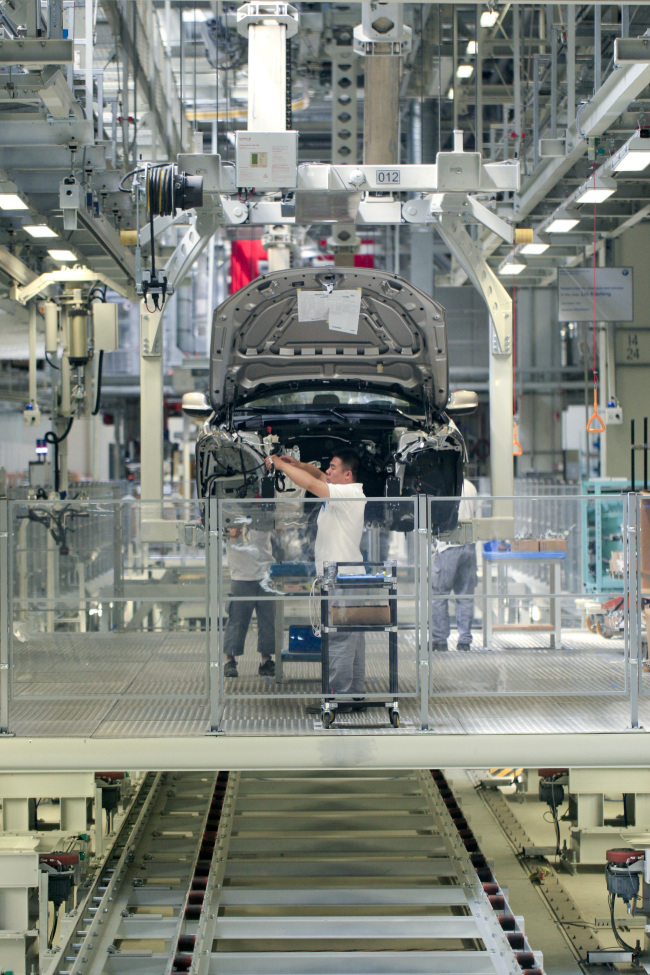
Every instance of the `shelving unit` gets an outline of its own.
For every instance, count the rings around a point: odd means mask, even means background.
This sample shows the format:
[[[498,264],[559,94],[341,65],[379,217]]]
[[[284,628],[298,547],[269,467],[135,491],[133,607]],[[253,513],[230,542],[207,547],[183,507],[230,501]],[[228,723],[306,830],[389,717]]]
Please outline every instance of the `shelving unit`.
[[[582,501],[583,577],[584,590],[588,592],[622,592],[624,587],[623,577],[613,576],[609,570],[612,553],[623,548],[623,494],[629,490],[629,482],[625,479],[609,479],[601,478],[582,482],[582,495],[604,499],[593,503]]]
[[[337,705],[344,702],[332,696],[329,687],[329,633],[388,632],[389,671],[389,700],[370,700],[364,696],[363,707],[386,707],[392,725],[399,728],[398,675],[397,588],[397,567],[395,562],[359,563],[325,562],[323,577],[320,585],[321,603],[322,689],[321,711],[324,728],[328,728],[334,719]],[[388,597],[388,620],[384,622],[341,623],[333,620],[333,599],[355,590],[385,591]],[[359,569],[354,575],[341,574],[342,566],[349,570],[352,566]],[[370,610],[371,616],[373,607],[357,607]]]

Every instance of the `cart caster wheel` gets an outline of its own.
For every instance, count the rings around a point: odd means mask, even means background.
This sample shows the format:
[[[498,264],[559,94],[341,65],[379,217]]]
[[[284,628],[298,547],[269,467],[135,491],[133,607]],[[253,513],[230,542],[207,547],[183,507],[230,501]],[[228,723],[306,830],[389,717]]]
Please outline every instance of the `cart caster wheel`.
[[[330,727],[332,720],[332,716],[331,712],[327,711],[328,712],[323,712],[322,719],[323,725],[326,730]]]
[[[586,625],[589,632],[594,633],[596,632],[596,622],[592,616],[587,616],[586,621]]]
[[[614,636],[614,631],[606,624],[599,621],[597,624],[596,628],[598,635],[606,639],[610,639]]]
[[[391,725],[395,728],[399,728],[400,724],[399,711],[392,709],[389,714],[390,716]]]

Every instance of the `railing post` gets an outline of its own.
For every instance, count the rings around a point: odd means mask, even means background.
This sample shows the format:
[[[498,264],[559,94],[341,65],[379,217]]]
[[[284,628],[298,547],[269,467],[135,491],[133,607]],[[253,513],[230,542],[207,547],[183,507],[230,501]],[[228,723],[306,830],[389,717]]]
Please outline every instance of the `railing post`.
[[[627,592],[627,601],[626,614],[628,618],[628,656],[630,707],[630,727],[634,729],[639,727],[639,685],[640,663],[639,600],[639,573],[638,556],[640,543],[639,520],[639,495],[631,493],[627,495],[626,544],[625,572],[624,599]]]
[[[7,498],[0,498],[0,734],[8,734],[9,685],[10,679],[9,667],[10,655],[10,641],[13,630],[12,625],[11,572],[9,553],[9,502]]]
[[[219,526],[219,500],[211,497],[206,503],[206,534],[207,590],[206,594],[207,604],[206,618],[207,622],[207,647],[208,651],[210,715],[210,732],[215,733],[219,731],[220,717],[220,706],[223,693],[223,675],[220,663],[222,612],[221,601],[221,542]]]
[[[416,629],[418,636],[418,672],[420,695],[420,730],[429,730],[429,711],[428,706],[430,675],[429,628],[430,601],[429,596],[429,557],[430,543],[428,519],[429,498],[420,494],[414,501],[415,507],[416,544],[415,549],[416,577]]]

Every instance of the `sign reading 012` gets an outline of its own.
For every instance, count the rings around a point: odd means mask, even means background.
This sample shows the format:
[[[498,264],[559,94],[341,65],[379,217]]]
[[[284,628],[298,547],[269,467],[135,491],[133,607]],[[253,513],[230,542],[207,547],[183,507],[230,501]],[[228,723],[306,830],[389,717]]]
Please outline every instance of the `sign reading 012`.
[[[400,184],[400,170],[380,169],[376,169],[376,183],[379,185],[396,185]]]

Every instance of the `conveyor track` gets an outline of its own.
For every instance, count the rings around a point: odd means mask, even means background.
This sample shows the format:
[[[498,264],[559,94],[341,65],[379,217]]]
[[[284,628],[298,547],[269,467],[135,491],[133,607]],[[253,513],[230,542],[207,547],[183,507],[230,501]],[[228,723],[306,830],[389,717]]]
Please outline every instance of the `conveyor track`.
[[[402,973],[438,975],[540,975],[539,956],[534,956],[444,778],[439,772],[418,771],[350,772],[236,772],[211,776],[188,774],[148,776],[144,797],[131,817],[131,836],[116,849],[103,879],[113,878],[113,889],[94,894],[97,910],[86,915],[87,934],[68,963],[52,969],[59,975],[170,975],[175,972],[209,975],[391,975]]]

